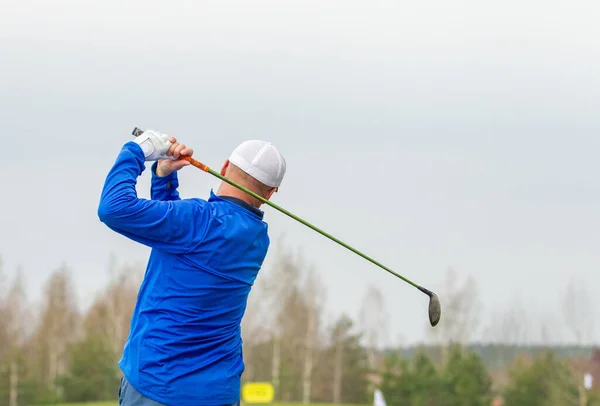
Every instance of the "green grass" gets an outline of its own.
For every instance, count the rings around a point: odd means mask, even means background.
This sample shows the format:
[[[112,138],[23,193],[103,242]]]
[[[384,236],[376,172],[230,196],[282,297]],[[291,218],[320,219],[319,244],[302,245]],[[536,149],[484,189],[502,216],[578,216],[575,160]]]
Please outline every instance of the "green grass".
[[[116,401],[114,402],[101,402],[81,403],[71,403],[65,404],[51,405],[47,405],[50,406],[118,406],[118,402]]]
[[[50,406],[117,406],[117,401],[113,402],[103,402],[81,403],[73,403],[53,405],[47,405]],[[272,403],[268,406],[306,406],[301,403]],[[333,406],[333,404],[321,403],[311,403],[310,406]],[[334,405],[337,406],[358,406],[356,405]],[[251,405],[247,405],[243,403],[241,405],[248,406],[253,406]]]
[[[113,402],[103,402],[81,403],[73,403],[53,405],[47,405],[50,406],[117,406],[117,401]],[[306,406],[301,403],[272,403],[268,406]],[[334,406],[333,404],[323,403],[311,403],[310,406]],[[356,405],[334,405],[337,406],[358,406]],[[242,403],[242,405],[247,406],[251,406],[253,405],[247,404]]]

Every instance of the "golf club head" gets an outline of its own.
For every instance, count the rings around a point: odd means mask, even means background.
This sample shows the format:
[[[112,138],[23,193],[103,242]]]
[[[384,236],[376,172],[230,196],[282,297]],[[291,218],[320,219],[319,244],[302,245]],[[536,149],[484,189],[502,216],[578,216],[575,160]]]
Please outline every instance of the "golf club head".
[[[432,327],[435,327],[438,323],[441,317],[441,305],[440,301],[438,297],[435,293],[431,292],[429,306],[428,311],[430,323]]]
[[[441,304],[439,299],[437,295],[429,290],[419,286],[418,289],[429,296],[429,301],[428,314],[430,323],[433,328],[438,324],[441,317]]]
[[[142,130],[137,127],[136,126],[132,132],[132,136],[133,135],[136,137],[140,135],[145,131],[143,130]]]

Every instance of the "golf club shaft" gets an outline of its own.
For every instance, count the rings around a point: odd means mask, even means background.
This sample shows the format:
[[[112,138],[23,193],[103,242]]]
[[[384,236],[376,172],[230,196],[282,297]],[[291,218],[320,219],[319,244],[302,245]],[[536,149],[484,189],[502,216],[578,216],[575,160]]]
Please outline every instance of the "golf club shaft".
[[[202,163],[193,158],[186,156],[182,158],[188,161],[194,166],[226,182],[250,195],[273,208],[285,214],[326,237],[339,244],[367,260],[422,291],[424,293],[430,295],[431,292],[427,291],[423,288],[399,274],[352,247],[315,226],[295,215],[246,188],[229,179]]]

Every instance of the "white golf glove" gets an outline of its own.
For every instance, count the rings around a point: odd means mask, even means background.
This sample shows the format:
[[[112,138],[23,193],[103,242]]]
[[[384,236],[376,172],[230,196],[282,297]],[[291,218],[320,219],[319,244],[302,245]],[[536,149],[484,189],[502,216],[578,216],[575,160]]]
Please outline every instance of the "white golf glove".
[[[169,136],[152,130],[146,130],[140,135],[134,138],[134,142],[138,143],[142,149],[145,157],[145,161],[154,161],[160,159],[174,159],[166,155],[167,152],[172,145],[172,144],[169,140]]]

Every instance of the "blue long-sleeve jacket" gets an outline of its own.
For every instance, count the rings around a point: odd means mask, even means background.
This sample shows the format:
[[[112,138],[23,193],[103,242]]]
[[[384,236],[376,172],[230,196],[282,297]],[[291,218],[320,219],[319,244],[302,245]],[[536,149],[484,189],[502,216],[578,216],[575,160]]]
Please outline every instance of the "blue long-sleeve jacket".
[[[152,248],[145,275],[131,321],[131,329],[119,365],[131,385],[144,395],[166,405],[221,406],[236,403],[240,395],[240,380],[244,368],[240,324],[245,311],[248,295],[266,255],[269,246],[268,227],[261,211],[234,199],[216,196],[212,191],[207,200],[197,198],[181,199],[177,190],[178,182],[176,173],[161,178],[152,173],[151,199],[138,198],[136,191],[136,181],[145,169],[142,150],[134,141],[124,145],[106,178],[98,209],[99,219],[115,232]]]

